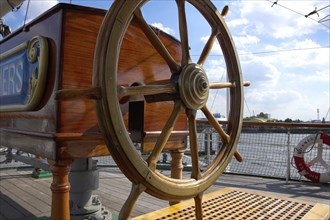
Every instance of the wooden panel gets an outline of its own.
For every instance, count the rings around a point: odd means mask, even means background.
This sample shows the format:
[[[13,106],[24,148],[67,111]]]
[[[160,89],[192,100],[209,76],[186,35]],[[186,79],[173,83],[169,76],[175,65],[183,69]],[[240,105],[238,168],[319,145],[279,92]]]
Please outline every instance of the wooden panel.
[[[62,53],[61,81],[59,89],[90,88],[92,87],[93,58],[97,35],[98,35],[99,27],[103,19],[105,12],[80,10],[66,10],[64,14]],[[93,100],[76,100],[74,101],[63,101],[59,102],[59,132],[74,132],[97,131],[98,132],[96,114]]]
[[[22,28],[1,41],[1,53],[6,51],[19,44],[39,35],[46,37],[49,44],[49,66],[46,86],[47,90],[39,106],[35,111],[27,112],[12,112],[0,114],[0,127],[23,131],[31,131],[44,133],[52,135],[63,133],[101,134],[98,124],[93,100],[54,101],[54,93],[61,89],[92,88],[92,76],[94,52],[97,37],[100,25],[106,12],[105,10],[94,9],[64,4],[60,4],[27,25],[25,32]],[[167,65],[133,20],[124,39],[119,60],[119,85],[130,85],[135,82],[147,84],[160,80],[169,79],[171,74]],[[173,102],[161,102],[159,103],[149,103],[145,105],[145,131],[160,131],[166,122],[173,108]],[[33,142],[23,142],[18,145],[14,140],[18,134],[13,134],[8,142],[8,146],[15,148],[16,144],[20,149],[37,154],[41,152],[44,157],[43,144],[39,143],[39,139]],[[160,37],[174,58],[179,63],[181,55],[180,43],[164,33],[159,32]],[[94,146],[98,148],[92,151],[87,150],[87,155],[108,154],[107,148],[97,139]],[[59,141],[52,143],[55,147],[50,156],[54,160],[56,147],[64,147],[73,146],[74,142]],[[182,113],[176,126],[176,130],[184,130],[186,126],[186,118]],[[55,141],[52,136],[46,141],[50,142]],[[12,135],[7,132],[1,135]],[[74,155],[70,153],[64,155]]]
[[[63,46],[63,61],[62,68],[61,89],[86,88],[92,88],[92,82],[93,54],[99,27],[103,18],[102,15],[75,11],[67,11],[65,15]],[[136,82],[143,84],[149,84],[161,80],[168,79],[172,76],[166,63],[154,48],[144,34],[133,20],[128,29],[122,44],[119,62],[118,84],[128,86]],[[89,130],[97,131],[97,121],[94,109],[94,103],[90,100],[76,100],[74,101],[61,101],[60,106],[60,132],[82,132]],[[146,130],[154,131],[159,130],[163,127],[172,110],[172,104],[165,102],[157,103],[147,104],[145,117],[147,122],[145,125]],[[178,60],[181,53],[180,44],[172,38],[162,33],[161,38],[171,54]],[[178,127],[185,128],[185,118],[182,116],[179,120]],[[128,108],[123,104],[123,109]]]
[[[143,85],[152,84],[159,81],[168,80],[171,78],[171,73],[168,66],[164,60],[155,49],[134,20],[133,19],[124,37],[121,49],[119,60],[118,85],[125,86],[129,86],[135,83]],[[169,118],[174,106],[173,101],[163,102],[145,103],[144,112],[144,130],[147,132],[161,131]],[[178,41],[167,35],[162,32],[158,32],[158,36],[174,59],[179,63],[181,58],[181,46]],[[175,137],[176,140],[167,142],[165,149],[181,148],[185,146],[185,137]],[[186,130],[186,117],[183,111],[177,122],[174,130]],[[144,140],[143,151],[147,152],[152,150],[156,141],[157,136],[152,139]],[[121,108],[125,114],[124,119],[127,126],[128,123],[128,115],[124,108],[128,108],[127,104],[122,104]]]
[[[167,64],[155,49],[139,27],[138,26],[133,19],[126,33],[123,41],[119,59],[118,85],[129,86],[134,83],[138,83],[143,85],[152,84],[155,82],[163,80],[169,80],[171,77],[171,73]],[[164,126],[169,117],[173,108],[173,102],[158,102],[156,103],[149,103],[145,105],[145,122],[144,127],[146,131],[160,131]],[[171,37],[161,32],[158,35],[166,47],[175,60],[179,63],[181,58],[181,47],[179,43]],[[176,129],[185,129],[186,125],[186,120],[184,114],[182,114],[177,123]]]
[[[63,47],[63,57],[61,85],[61,89],[88,88],[92,88],[92,81],[93,55],[99,26],[103,18],[101,14],[88,13],[77,11],[66,11],[65,16]],[[119,60],[118,85],[129,86],[134,83],[147,84],[153,83],[157,81],[170,79],[171,73],[168,66],[163,59],[154,48],[133,19],[125,35],[121,48]],[[76,100],[72,101],[60,101],[60,117],[59,132],[80,132],[84,133],[95,132],[100,132],[98,126],[94,106],[94,102],[90,100]],[[159,102],[145,104],[145,122],[144,127],[146,131],[161,131],[169,117],[173,107],[173,102]],[[181,51],[180,44],[171,37],[159,31],[159,36],[177,62],[179,62],[181,55]],[[186,129],[186,119],[183,112],[179,118],[175,129],[182,130]],[[127,124],[128,116],[127,111],[128,105],[126,102],[122,107],[124,118]],[[170,143],[167,147],[174,148],[179,143],[184,143],[179,141]]]

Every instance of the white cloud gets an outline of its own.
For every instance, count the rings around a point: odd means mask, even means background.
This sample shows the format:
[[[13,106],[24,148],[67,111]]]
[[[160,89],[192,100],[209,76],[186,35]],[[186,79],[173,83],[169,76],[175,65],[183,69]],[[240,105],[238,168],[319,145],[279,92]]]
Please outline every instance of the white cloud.
[[[235,36],[233,37],[235,44],[237,48],[244,48],[248,45],[255,45],[259,43],[260,41],[260,40],[257,36],[253,36],[248,34],[240,34],[239,36]]]
[[[252,0],[227,1],[231,9],[227,17],[226,21],[238,51],[244,80],[251,81],[251,86],[244,89],[246,100],[251,111],[258,113],[262,111],[269,113],[275,118],[284,119],[288,117],[295,119],[307,120],[316,118],[316,108],[320,108],[320,115],[325,115],[330,105],[329,96],[330,66],[329,62],[330,52],[329,48],[317,49],[305,49],[310,48],[328,47],[330,41],[329,30],[317,22],[277,5],[271,7],[272,3],[268,1]],[[225,81],[225,64],[222,52],[218,42],[216,42],[204,66],[211,82]],[[178,34],[178,19],[169,18],[166,8],[168,4],[161,1],[155,1],[164,7],[163,13],[150,9],[151,16],[150,23],[160,29],[172,35]],[[287,1],[282,0],[278,3],[306,15],[316,7],[320,8],[326,5],[325,1]],[[196,29],[188,33],[194,33],[197,38],[190,38],[191,53],[197,58],[209,37],[210,32],[209,27]],[[58,2],[56,1],[35,1],[31,0],[28,18],[29,20],[37,16]],[[211,105],[215,98],[214,107],[215,111],[224,112],[225,104],[225,95],[220,92],[216,97],[213,90],[210,95]],[[26,1],[18,13],[12,13],[11,19],[16,25],[18,19],[22,25],[25,13]],[[81,4],[88,2],[98,7],[100,1],[74,1],[74,3]],[[223,1],[213,1],[220,10],[223,6]],[[319,13],[321,19],[329,10],[324,10]],[[201,24],[197,17],[193,24]],[[310,18],[318,19],[316,14]],[[187,11],[188,15],[194,14]]]
[[[325,115],[330,106],[329,92],[330,80],[330,65],[329,61],[330,53],[329,45],[330,41],[329,29],[315,21],[303,16],[311,11],[316,7],[320,8],[327,5],[324,1],[279,1],[279,3],[287,8],[276,5],[272,6],[271,1],[234,1],[230,3],[231,13],[226,17],[226,21],[232,34],[241,62],[242,71],[244,80],[251,81],[251,86],[244,89],[246,100],[250,110],[256,113],[263,111],[271,114],[274,118],[283,119],[288,118],[305,120],[316,119],[316,107]],[[323,10],[320,19],[330,13],[328,10]],[[292,9],[302,14],[296,13],[287,9]],[[313,19],[318,19],[317,15],[313,15]],[[246,109],[245,114],[249,114]]]
[[[220,46],[218,41],[216,40],[214,43],[214,44],[210,53],[210,54],[217,55],[221,55],[223,54]],[[208,40],[210,36],[210,35],[202,37],[200,39],[203,45],[205,45]]]
[[[265,59],[255,56],[250,56],[249,59],[244,60],[246,61],[241,61],[241,63],[244,81],[245,80],[251,81],[253,87],[260,87],[258,86],[270,88],[271,87],[276,86],[279,79],[281,75],[280,71],[272,64]]]
[[[270,40],[260,35],[251,35],[248,28],[236,33],[234,31],[234,41],[240,54],[245,54],[244,56],[240,56],[243,78],[245,80],[251,81],[252,85],[244,90],[247,103],[251,112],[255,111],[256,114],[262,111],[270,114],[275,118],[283,120],[287,118],[305,120],[315,119],[312,115],[316,105],[321,109],[326,109],[329,103],[324,101],[327,97],[319,98],[315,98],[315,96],[320,96],[325,87],[320,85],[323,80],[323,85],[328,81],[327,89],[329,86],[329,61],[329,49],[311,49],[305,50],[305,48],[317,48],[322,46],[314,40],[306,37],[281,40],[282,39]],[[223,70],[224,64],[219,61],[211,61],[207,63],[212,66],[205,71],[214,77]],[[214,108],[218,111],[223,112],[221,104],[215,103]],[[221,54],[220,48],[215,48],[211,53]],[[245,117],[250,115],[245,105]],[[208,36],[201,39],[206,43]],[[250,52],[262,52],[259,54],[254,54]],[[317,84],[321,89],[319,92]],[[270,53],[261,53],[264,52],[270,51]]]
[[[245,98],[250,110],[255,112],[255,114],[262,112],[270,114],[274,118],[284,119],[286,118],[297,119],[303,113],[304,109],[301,108],[301,103],[306,103],[304,98],[301,93],[293,90],[266,90],[260,91],[260,89],[245,89],[246,93],[245,94]]]
[[[223,59],[218,59],[220,60],[209,60],[205,65],[205,70],[207,74],[209,82],[222,82],[226,81],[226,71],[224,61]]]
[[[241,19],[236,19],[230,20],[227,22],[226,22],[228,26],[230,29],[233,28],[241,26],[246,25],[248,24],[248,20],[245,18],[239,18]]]
[[[239,8],[241,22],[235,21],[238,19],[233,20],[234,26],[244,22],[245,28],[259,35],[264,35],[271,36],[277,39],[282,39],[302,36],[314,33],[321,29],[325,27],[312,20],[304,17],[303,14],[307,13],[313,10],[316,5],[321,5],[321,1],[299,1],[299,5],[296,1],[283,1],[279,3],[284,7],[277,5],[271,6],[271,2],[265,1],[242,1],[237,5]],[[298,14],[288,9],[294,10],[302,14]],[[323,16],[326,12],[322,12]],[[232,24],[230,20],[228,24]]]
[[[312,68],[316,71],[325,70],[325,69],[329,70],[329,62],[330,52],[329,48],[324,48],[319,44],[310,39],[306,39],[300,40],[294,39],[290,41],[284,41],[283,43],[279,42],[278,46],[270,45],[265,46],[265,51],[273,51],[275,52],[264,55],[265,58],[268,57],[269,62],[276,65],[288,68]]]
[[[252,90],[252,91],[247,93],[246,96],[254,100],[255,103],[258,104],[266,102],[278,103],[277,107],[278,106],[285,106],[290,102],[293,100],[301,101],[303,99],[302,98],[301,94],[295,91],[291,90],[281,90],[275,91],[277,90],[271,90],[263,91]]]
[[[157,23],[152,23],[151,25],[163,31],[168,34],[173,35],[175,35],[175,31],[169,27],[164,26],[162,23],[161,23],[155,22]]]
[[[320,45],[310,39],[306,39],[302,41],[296,41],[295,44],[294,49],[300,49],[309,48],[320,47]]]

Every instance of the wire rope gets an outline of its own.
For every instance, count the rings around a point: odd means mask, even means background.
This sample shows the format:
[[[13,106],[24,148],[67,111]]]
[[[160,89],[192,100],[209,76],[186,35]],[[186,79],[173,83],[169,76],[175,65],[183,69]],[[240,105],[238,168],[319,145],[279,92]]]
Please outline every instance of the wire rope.
[[[301,48],[285,49],[281,50],[265,51],[259,51],[247,53],[243,53],[237,55],[241,56],[250,55],[259,54],[276,53],[287,52],[300,51],[309,50],[324,49],[328,49],[330,48],[330,44],[329,46],[316,47],[306,48]],[[210,54],[207,56],[211,57],[220,56],[224,56],[221,54]],[[201,56],[199,55],[191,54],[191,56]]]
[[[277,5],[281,7],[291,11],[295,13],[305,17],[314,21],[328,28],[329,30],[330,28],[330,27],[322,23],[317,20],[310,17],[311,16],[306,16],[306,15],[294,10],[283,5],[278,3],[278,0],[274,2],[271,0],[264,0],[272,3],[273,3],[272,8],[275,5]],[[325,7],[323,8],[325,8],[330,6],[330,5]]]

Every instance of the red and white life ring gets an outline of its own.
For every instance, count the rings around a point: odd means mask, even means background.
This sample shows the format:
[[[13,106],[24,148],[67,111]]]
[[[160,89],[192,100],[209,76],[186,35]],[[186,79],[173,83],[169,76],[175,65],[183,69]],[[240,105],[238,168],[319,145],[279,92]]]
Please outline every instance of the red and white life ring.
[[[316,134],[310,135],[301,140],[295,148],[294,150],[293,157],[296,167],[298,170],[299,174],[304,175],[305,177],[313,182],[318,182],[325,183],[330,182],[330,173],[329,166],[324,160],[322,157],[323,148],[323,144],[329,145],[327,146],[330,147],[330,136],[324,133],[320,133]],[[317,147],[317,156],[312,160],[308,163],[306,163],[304,159],[304,155],[309,146],[310,147],[311,146],[314,145]],[[310,168],[314,163],[318,162],[328,171],[324,173],[319,173],[311,170]]]

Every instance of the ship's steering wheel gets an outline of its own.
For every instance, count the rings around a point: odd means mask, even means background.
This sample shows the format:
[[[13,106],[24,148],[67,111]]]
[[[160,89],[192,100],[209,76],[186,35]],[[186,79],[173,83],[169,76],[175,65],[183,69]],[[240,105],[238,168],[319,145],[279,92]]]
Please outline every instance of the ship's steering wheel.
[[[132,181],[133,185],[129,199],[124,206],[120,215],[124,218],[128,217],[128,213],[133,206],[139,194],[144,191],[156,197],[166,200],[181,200],[195,197],[196,205],[196,217],[200,219],[202,215],[201,204],[202,193],[211,186],[225,169],[235,152],[242,124],[243,104],[243,84],[238,56],[231,36],[224,20],[228,7],[223,8],[221,14],[209,0],[176,0],[177,4],[182,58],[179,62],[175,61],[155,32],[148,25],[140,9],[149,1],[123,1],[119,0],[114,2],[105,17],[99,33],[95,52],[93,80],[93,86],[101,88],[102,97],[96,104],[99,125],[104,135],[105,141],[115,161],[124,174]],[[165,84],[141,85],[130,87],[120,85],[118,73],[119,57],[124,36],[133,17],[153,46],[166,62],[171,74]],[[173,109],[160,134],[149,157],[146,159],[137,151],[128,131],[121,103],[122,99],[137,96],[159,95],[160,94],[171,94],[173,105]],[[173,130],[174,126],[180,114],[186,115],[192,165],[191,175],[187,178],[177,179],[166,176],[156,169],[156,163]],[[209,123],[218,133],[223,144],[220,150],[211,163],[206,169],[201,170],[199,163],[199,156],[198,151],[199,147],[196,118],[196,113],[199,109],[203,112]],[[186,7],[187,3],[196,8],[208,23],[211,28],[211,34],[197,62],[193,64],[190,57],[188,26],[186,19]],[[219,44],[225,61],[227,77],[226,82],[209,82],[208,76],[203,66],[216,40]],[[228,122],[226,129],[222,127],[213,115],[210,109],[206,105],[210,91],[217,89],[227,89],[227,95]]]

